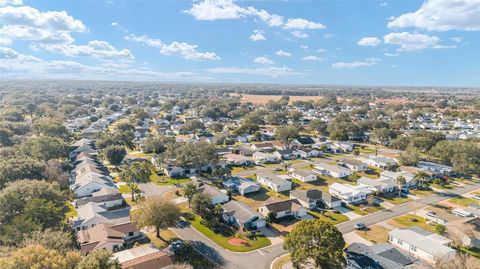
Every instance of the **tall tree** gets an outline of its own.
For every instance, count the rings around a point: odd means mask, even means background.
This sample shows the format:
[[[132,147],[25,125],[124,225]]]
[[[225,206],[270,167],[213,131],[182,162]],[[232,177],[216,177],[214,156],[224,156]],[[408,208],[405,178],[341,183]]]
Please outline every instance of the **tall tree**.
[[[152,171],[151,167],[148,163],[140,162],[136,162],[129,166],[123,166],[119,174],[120,178],[125,181],[127,185],[131,190],[132,200],[135,201],[134,193],[138,191],[139,187],[139,183],[148,182]]]
[[[154,226],[156,229],[156,236],[163,240],[160,235],[160,230],[173,226],[180,220],[181,213],[175,204],[160,197],[151,197],[142,202],[139,206],[138,214],[134,217],[138,217],[138,224],[143,227]]]
[[[323,269],[331,269],[342,268],[345,263],[345,260],[343,256],[343,249],[345,245],[345,242],[341,233],[333,224],[317,219],[314,220],[302,221],[292,231],[286,238],[283,245],[286,250],[290,252],[291,259],[295,267],[299,267],[300,265],[310,261],[313,261],[315,265]]]
[[[189,207],[190,207],[191,203],[191,201],[196,194],[198,193],[198,189],[197,185],[194,184],[190,182],[187,182],[184,187],[183,189],[183,193],[186,198],[187,198]]]
[[[14,250],[9,256],[0,258],[0,268],[5,269],[30,269],[34,268],[51,269],[75,269],[81,258],[77,251],[69,251],[65,253],[52,249],[48,249],[41,245],[30,245],[25,247]]]
[[[414,177],[417,181],[417,183],[420,188],[421,189],[425,188],[425,185],[427,181],[428,181],[430,177],[429,176],[426,172],[422,171],[418,171],[414,176]]]
[[[84,257],[78,264],[76,269],[121,269],[120,263],[117,259],[112,257],[112,253],[104,249],[100,249],[95,251]]]
[[[117,166],[121,164],[127,153],[124,146],[120,146],[110,145],[112,146],[108,146],[103,150],[103,154],[106,159],[113,165]]]
[[[403,176],[399,176],[395,179],[396,185],[397,183],[398,192],[398,196],[402,195],[401,194],[402,187],[406,184],[406,178]]]
[[[289,148],[291,141],[299,136],[300,130],[301,129],[297,126],[293,125],[290,125],[286,126],[280,126],[276,128],[275,133],[275,138],[282,141],[286,146],[288,148]]]

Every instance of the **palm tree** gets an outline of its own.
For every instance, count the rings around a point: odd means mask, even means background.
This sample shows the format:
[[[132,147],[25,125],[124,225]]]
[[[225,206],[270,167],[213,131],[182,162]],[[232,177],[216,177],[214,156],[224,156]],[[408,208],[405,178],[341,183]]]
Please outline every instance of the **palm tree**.
[[[406,182],[406,178],[403,176],[398,176],[395,181],[396,181],[397,186],[398,190],[398,196],[402,195],[401,194],[402,185],[403,186],[404,186]]]
[[[429,178],[429,176],[426,172],[422,171],[418,171],[414,176],[414,180],[415,178],[419,184],[420,187],[423,188],[425,183]]]
[[[197,185],[194,184],[190,182],[189,182],[187,183],[186,183],[183,189],[183,193],[186,198],[187,198],[189,207],[190,207],[191,201],[193,197],[194,197],[197,192],[198,194],[198,189]]]

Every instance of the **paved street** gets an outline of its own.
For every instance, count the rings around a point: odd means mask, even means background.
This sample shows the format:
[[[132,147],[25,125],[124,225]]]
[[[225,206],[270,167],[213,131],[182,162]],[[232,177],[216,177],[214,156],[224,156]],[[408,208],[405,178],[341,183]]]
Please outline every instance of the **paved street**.
[[[394,207],[390,209],[385,209],[354,220],[348,221],[337,225],[340,231],[345,234],[354,230],[354,224],[360,222],[364,222],[368,226],[405,214],[422,208],[430,206],[451,198],[473,191],[480,188],[480,183],[475,183],[475,184],[459,186],[452,190],[432,195],[402,204]]]
[[[140,183],[139,185],[141,190],[144,192],[145,196],[149,197],[154,196],[161,196],[166,192],[175,188],[175,186],[160,186],[151,182],[147,182],[149,183]]]

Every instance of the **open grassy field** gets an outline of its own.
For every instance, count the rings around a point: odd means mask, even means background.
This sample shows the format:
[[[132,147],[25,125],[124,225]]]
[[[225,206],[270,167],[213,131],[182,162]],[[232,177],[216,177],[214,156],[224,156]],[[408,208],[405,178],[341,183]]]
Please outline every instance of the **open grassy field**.
[[[242,94],[241,102],[251,102],[256,105],[262,105],[266,104],[269,100],[277,101],[281,99],[281,95],[260,95],[246,94]],[[322,97],[320,96],[289,96],[290,100],[290,102],[299,101],[310,101],[310,100],[314,101],[322,99]],[[230,94],[231,96],[236,95],[234,94]]]

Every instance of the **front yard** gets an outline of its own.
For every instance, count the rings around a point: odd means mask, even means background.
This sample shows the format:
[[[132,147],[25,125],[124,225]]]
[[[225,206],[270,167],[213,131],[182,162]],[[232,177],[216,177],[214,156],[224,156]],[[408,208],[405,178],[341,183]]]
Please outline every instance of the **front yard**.
[[[447,200],[446,202],[453,205],[456,205],[465,207],[470,205],[471,204],[480,205],[480,203],[479,201],[472,198],[468,198],[461,196]]]
[[[195,216],[194,220],[190,220],[190,224],[198,231],[222,247],[228,250],[236,252],[246,252],[258,249],[264,247],[268,246],[271,244],[270,240],[262,235],[255,240],[246,238],[242,238],[247,242],[243,245],[231,245],[228,240],[235,239],[234,235],[229,236],[225,236],[221,234],[215,232],[201,223],[201,219],[199,216]]]
[[[349,204],[347,205],[343,206],[357,214],[364,216],[370,214],[384,209],[382,206],[378,205],[362,205],[364,204],[356,205]]]
[[[188,178],[171,178],[165,175],[163,175],[161,176],[154,172],[150,176],[150,181],[154,183],[161,186],[172,185],[176,185],[185,183],[191,180]]]
[[[407,197],[397,196],[379,196],[381,197],[377,197],[387,202],[395,205],[399,205],[407,202],[412,201],[412,199]]]
[[[370,227],[369,226],[366,230],[360,231],[355,231],[356,234],[365,239],[373,243],[384,243],[388,242],[388,233],[391,231],[386,228],[380,225],[374,225]]]
[[[388,221],[388,223],[395,227],[402,228],[416,226],[422,228],[431,232],[435,233],[435,225],[429,225],[428,220],[422,217],[416,215],[410,214],[406,214]]]
[[[328,222],[332,223],[334,225],[344,222],[349,220],[350,219],[346,216],[340,213],[336,213],[333,211],[324,211],[324,213],[323,214],[319,212],[312,210],[311,210],[307,212],[315,218]]]

